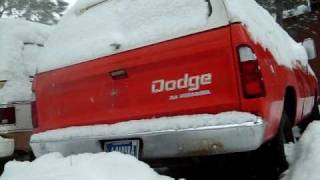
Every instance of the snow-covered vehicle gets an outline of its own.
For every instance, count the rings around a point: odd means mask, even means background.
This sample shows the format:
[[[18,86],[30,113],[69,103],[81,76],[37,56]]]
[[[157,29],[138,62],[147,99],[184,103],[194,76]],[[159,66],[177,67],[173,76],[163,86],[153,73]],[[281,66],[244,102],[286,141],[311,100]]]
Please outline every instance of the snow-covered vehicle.
[[[32,95],[31,90],[31,82],[36,71],[35,66],[36,65],[35,58],[36,54],[40,51],[48,35],[49,29],[47,26],[22,20],[14,19],[1,19],[0,22],[0,101],[0,136],[2,136],[0,142],[0,158],[11,156],[14,151],[26,153],[30,153],[31,149],[29,143],[30,137],[32,133],[31,102]]]
[[[315,57],[312,41],[307,40],[304,47],[295,41],[275,22],[273,17],[253,0],[159,0],[155,1],[143,0],[126,0],[118,1],[84,0],[78,2],[60,22],[52,36],[48,40],[40,58],[42,62],[33,84],[36,100],[34,110],[36,134],[31,137],[31,145],[36,157],[51,152],[60,152],[64,155],[89,152],[118,151],[133,155],[143,160],[192,157],[252,151],[261,148],[265,159],[257,162],[264,164],[273,163],[273,171],[285,170],[284,141],[292,141],[292,127],[312,115],[317,115],[317,80],[307,62]]]

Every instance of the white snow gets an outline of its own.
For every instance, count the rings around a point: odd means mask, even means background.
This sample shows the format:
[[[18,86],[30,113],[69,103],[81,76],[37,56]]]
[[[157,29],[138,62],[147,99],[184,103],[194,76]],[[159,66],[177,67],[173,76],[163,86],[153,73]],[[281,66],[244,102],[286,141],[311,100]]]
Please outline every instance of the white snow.
[[[150,44],[177,37],[183,32],[191,31],[207,25],[208,5],[204,0],[158,0],[154,1],[144,0],[117,0],[113,1],[99,0],[79,0],[68,12],[59,23],[54,31],[47,41],[45,49],[39,58],[43,62],[39,67],[40,72],[70,65],[121,52]]]
[[[320,153],[319,155],[320,149],[320,122],[317,121],[310,124],[298,143],[296,145],[286,148],[291,149],[291,159],[295,159],[291,163],[289,170],[286,175],[282,180],[320,180]]]
[[[203,0],[159,0],[155,1],[141,0],[119,0],[115,1],[103,0],[79,0],[75,5],[65,16],[59,23],[55,31],[49,39],[45,46],[47,46],[39,58],[44,62],[39,65],[40,72],[46,71],[79,63],[114,54],[181,36],[182,32],[196,32],[207,25],[208,19],[208,4]],[[271,52],[279,64],[292,68],[296,65],[296,60],[300,60],[303,65],[307,65],[307,55],[305,49],[291,38],[275,21],[273,17],[253,0],[224,0],[232,22],[242,22],[247,28],[252,38],[255,42],[260,44]],[[213,11],[219,11],[217,8]]]
[[[283,13],[284,18],[288,18],[294,16],[298,16],[311,11],[311,8],[306,5],[301,5],[293,9],[287,10],[286,9]]]
[[[0,136],[0,158],[7,157],[13,154],[14,150],[14,141],[15,140],[11,139],[4,138]]]
[[[6,80],[8,81],[2,89],[0,89],[0,104],[5,104],[14,101],[23,101],[30,100],[31,94],[31,85],[29,77],[35,74],[36,66],[35,57],[30,55],[33,53],[38,53],[39,48],[35,45],[31,46],[30,44],[26,46],[23,44],[28,43],[43,44],[47,37],[51,29],[48,26],[23,20],[15,19],[0,19],[0,80]]]
[[[300,60],[302,65],[308,65],[308,57],[306,52],[303,46],[295,41],[289,36],[287,32],[283,30],[279,24],[277,24],[272,16],[254,0],[225,0],[228,11],[233,21],[239,21],[243,23],[247,28],[249,32],[252,39],[257,43],[261,44],[264,48],[269,50],[272,54],[278,63],[287,67],[292,68],[296,65],[296,60]]]
[[[41,133],[35,134],[31,137],[31,142],[46,141],[51,141],[68,140],[76,138],[87,137],[103,137],[122,136],[126,134],[146,133],[151,132],[159,132],[167,130],[182,130],[186,129],[203,127],[214,126],[226,126],[234,124],[242,124],[256,122],[262,119],[252,114],[240,112],[225,112],[219,114],[213,115],[209,114],[191,115],[169,117],[165,117],[150,119],[139,120],[135,120],[108,125],[97,125],[76,127],[72,127],[61,129],[52,130]]]
[[[110,153],[88,154],[82,154],[65,157],[58,153],[47,154],[32,162],[22,162],[12,161],[6,164],[4,173],[0,179],[3,180],[130,180],[173,180],[173,178],[159,175],[146,164],[129,155],[125,155],[115,152]]]

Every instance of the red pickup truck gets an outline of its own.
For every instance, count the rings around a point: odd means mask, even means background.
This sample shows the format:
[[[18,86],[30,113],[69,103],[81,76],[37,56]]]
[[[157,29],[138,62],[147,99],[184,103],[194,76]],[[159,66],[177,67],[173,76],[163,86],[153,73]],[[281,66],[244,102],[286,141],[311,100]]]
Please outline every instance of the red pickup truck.
[[[36,156],[57,151],[67,155],[86,152],[119,151],[137,156],[142,160],[153,159],[205,156],[228,153],[252,151],[260,147],[277,150],[267,156],[278,160],[284,157],[283,147],[284,141],[293,141],[292,127],[317,114],[317,81],[307,62],[308,58],[288,60],[290,65],[280,60],[287,56],[281,56],[282,51],[292,54],[302,50],[311,59],[315,58],[314,47],[311,40],[305,40],[306,52],[301,45],[293,41],[255,1],[248,0],[241,3],[252,9],[252,13],[246,9],[242,11],[232,10],[234,3],[241,9],[240,1],[206,0],[208,8],[207,15],[208,20],[203,27],[180,33],[175,37],[168,37],[158,41],[151,41],[133,48],[125,48],[120,44],[112,44],[115,51],[102,57],[39,73],[34,80],[33,89],[36,98],[33,107],[35,133],[32,137],[31,144]],[[271,32],[281,32],[277,33],[264,32],[269,37],[263,42],[253,27],[260,28],[261,24],[255,26],[250,19],[266,17],[262,20],[270,24],[264,27],[271,26]],[[277,44],[286,43],[279,49],[268,46],[268,39],[275,39]],[[76,16],[83,16],[95,10],[91,8],[102,8],[104,4],[99,4],[100,7],[91,6]],[[195,123],[189,127],[182,124],[189,121]],[[242,16],[241,13],[251,13],[251,16]],[[177,122],[174,128],[167,125]],[[59,46],[68,43],[66,39]],[[208,123],[201,121],[202,116]],[[228,122],[224,123],[224,116]],[[195,122],[202,122],[201,126]],[[210,119],[216,122],[211,124]]]

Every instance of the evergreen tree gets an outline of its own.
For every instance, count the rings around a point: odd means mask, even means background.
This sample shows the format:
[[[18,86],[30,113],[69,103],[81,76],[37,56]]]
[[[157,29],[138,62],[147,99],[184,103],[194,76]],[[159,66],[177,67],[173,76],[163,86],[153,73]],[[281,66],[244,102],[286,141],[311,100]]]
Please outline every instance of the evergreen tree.
[[[314,2],[319,0],[307,1],[309,0],[257,0],[257,2],[270,12],[276,14],[277,18],[277,21],[287,30],[290,35],[294,37],[298,37],[298,34],[302,32],[309,31],[310,29],[310,25],[318,22],[318,16],[315,14],[311,12],[306,12],[302,14],[296,15],[295,13],[297,12],[298,8],[302,5],[308,6],[310,2],[314,5]]]
[[[0,18],[7,17],[16,17],[23,18],[30,21],[38,22],[51,25],[57,23],[60,17],[61,17],[68,6],[68,3],[62,0],[0,0]]]

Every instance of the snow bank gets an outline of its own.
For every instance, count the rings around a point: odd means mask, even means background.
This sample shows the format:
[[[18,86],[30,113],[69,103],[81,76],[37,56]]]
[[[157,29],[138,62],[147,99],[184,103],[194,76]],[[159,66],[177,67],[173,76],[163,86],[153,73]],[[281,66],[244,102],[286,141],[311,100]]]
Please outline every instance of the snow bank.
[[[158,0],[154,1],[146,0],[117,0],[113,1],[101,0],[79,0],[68,12],[58,25],[46,43],[45,49],[39,59],[44,62],[39,67],[40,72],[70,65],[121,52],[127,50],[132,49],[179,36],[181,32],[192,31],[207,24],[208,6],[207,2],[203,0]]]
[[[159,132],[167,130],[182,130],[186,129],[203,127],[214,126],[226,126],[234,124],[238,124],[251,123],[260,120],[260,118],[252,114],[239,112],[226,112],[215,115],[206,114],[198,115],[175,116],[173,117],[163,117],[155,119],[149,119],[128,121],[110,125],[99,125],[76,127],[71,127],[62,129],[52,130],[43,133],[35,134],[31,137],[31,141],[35,142],[44,140],[45,141],[51,141],[68,140],[76,138],[87,137],[104,137],[121,136],[129,134],[145,133],[152,132]]]
[[[23,75],[24,77],[24,70],[22,66],[18,66],[22,63],[22,54],[24,47],[24,43],[30,43],[43,44],[47,37],[48,36],[49,28],[48,26],[36,23],[23,20],[15,19],[1,19],[0,22],[0,60],[1,58],[0,65],[0,79],[9,80],[14,79],[18,76]]]
[[[0,158],[7,157],[12,155],[14,151],[14,140],[12,139],[7,139],[0,136]]]
[[[294,159],[295,159],[290,167],[290,168],[287,175],[283,180],[319,180],[320,178],[320,173],[319,169],[320,165],[320,154],[319,156],[320,148],[320,122],[312,122],[307,129],[298,143],[294,149]]]
[[[129,180],[174,180],[171,178],[159,175],[145,163],[139,161],[135,158],[128,155],[124,155],[116,152],[111,153],[87,154],[76,155],[67,157],[64,157],[58,153],[47,154],[32,162],[20,162],[12,161],[6,164],[4,172],[0,179],[3,180]]]
[[[30,44],[30,43],[37,44],[43,44],[47,37],[51,29],[48,26],[23,20],[15,19],[0,19],[0,80],[6,80],[8,81],[5,85],[0,91],[0,104],[4,104],[13,101],[22,101],[29,100],[31,96],[31,85],[30,81],[29,76],[34,75],[36,67],[35,56],[31,59],[31,53],[38,53],[39,48],[35,45],[25,45],[25,43]]]
[[[304,47],[296,42],[289,36],[287,32],[282,29],[279,24],[277,24],[272,16],[254,0],[225,0],[227,8],[231,17],[232,21],[241,21],[247,28],[252,38],[255,42],[260,44],[271,52],[278,63],[287,67],[292,68],[296,65],[296,60],[300,60],[303,65],[308,65],[308,57]]]

